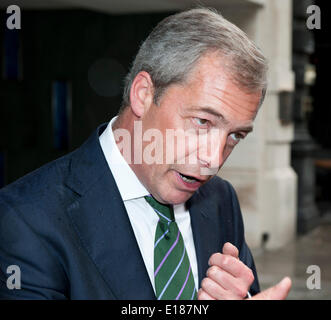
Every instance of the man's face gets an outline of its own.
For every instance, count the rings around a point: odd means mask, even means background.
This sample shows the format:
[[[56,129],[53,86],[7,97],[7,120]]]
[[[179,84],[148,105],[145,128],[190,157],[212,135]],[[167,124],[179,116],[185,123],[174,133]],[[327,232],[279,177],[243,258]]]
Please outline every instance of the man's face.
[[[248,94],[240,89],[227,78],[219,62],[220,58],[214,54],[207,54],[201,59],[193,70],[185,84],[171,85],[163,94],[157,107],[153,102],[141,117],[143,133],[150,129],[157,129],[162,133],[164,154],[162,164],[152,163],[133,164],[132,167],[138,177],[152,195],[160,202],[175,204],[186,202],[200,186],[204,184],[214,176],[230,154],[237,143],[251,131],[261,97],[261,93]],[[187,140],[174,140],[174,147],[167,144],[165,131],[170,129],[182,129],[190,137],[197,138],[191,140],[199,143],[191,143]],[[166,161],[166,154],[175,150],[174,161],[170,163]],[[203,169],[213,169],[212,173],[206,174]],[[178,142],[180,144],[179,148],[182,152],[177,153]],[[143,148],[146,147],[147,142],[143,142]]]

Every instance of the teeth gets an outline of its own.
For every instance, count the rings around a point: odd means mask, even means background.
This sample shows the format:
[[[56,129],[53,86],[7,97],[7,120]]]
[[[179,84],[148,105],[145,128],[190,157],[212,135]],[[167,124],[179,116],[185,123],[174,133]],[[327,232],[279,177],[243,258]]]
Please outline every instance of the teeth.
[[[197,181],[197,180],[193,178],[191,179],[186,177],[181,174],[180,175],[185,182],[189,183],[193,183]]]

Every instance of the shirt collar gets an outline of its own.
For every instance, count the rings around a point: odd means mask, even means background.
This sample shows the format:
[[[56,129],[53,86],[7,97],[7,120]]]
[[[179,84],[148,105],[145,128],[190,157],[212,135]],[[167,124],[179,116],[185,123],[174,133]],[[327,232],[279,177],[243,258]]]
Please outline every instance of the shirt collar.
[[[104,131],[99,138],[101,147],[104,154],[109,167],[111,171],[123,200],[124,201],[143,197],[149,194],[148,190],[144,186],[139,180],[129,165],[124,158],[119,150],[115,141],[112,126],[118,116],[113,117]]]

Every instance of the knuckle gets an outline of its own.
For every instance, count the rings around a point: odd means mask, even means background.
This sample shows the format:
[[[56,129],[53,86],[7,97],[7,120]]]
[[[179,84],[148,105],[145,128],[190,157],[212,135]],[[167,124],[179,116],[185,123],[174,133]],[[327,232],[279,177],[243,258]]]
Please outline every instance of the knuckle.
[[[219,272],[219,268],[216,266],[212,266],[208,269],[207,273],[208,277],[215,278],[213,277],[217,276],[218,272]]]
[[[226,276],[225,272],[219,272],[218,277],[218,281],[221,285],[223,282],[223,285],[226,281]]]
[[[208,289],[208,288],[210,285],[210,279],[208,278],[204,278],[201,283],[201,286],[203,290]]]
[[[236,265],[241,262],[239,260],[231,256],[227,255],[223,255],[222,260],[222,266],[226,267],[230,268],[229,267]]]
[[[217,262],[220,258],[221,254],[219,253],[216,253],[212,254],[209,260],[209,264],[210,266],[216,264]]]
[[[229,260],[230,260],[228,256],[224,255],[222,255],[221,258],[221,264],[225,266],[225,265],[229,264]]]

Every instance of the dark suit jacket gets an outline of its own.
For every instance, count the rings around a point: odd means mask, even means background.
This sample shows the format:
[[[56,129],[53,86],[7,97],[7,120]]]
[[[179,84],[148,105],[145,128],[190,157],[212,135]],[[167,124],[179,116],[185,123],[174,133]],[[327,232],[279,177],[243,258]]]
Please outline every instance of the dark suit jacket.
[[[99,143],[99,136],[106,127],[105,123],[79,148],[73,152],[42,167],[0,190],[0,299],[156,299],[122,199]],[[206,273],[210,255],[221,250],[224,243],[229,241],[239,249],[241,260],[253,270],[255,279],[250,291],[254,295],[259,289],[253,258],[245,242],[242,217],[235,191],[229,183],[216,176],[197,191],[187,203],[190,213],[198,266],[199,286]],[[11,265],[18,265],[21,271],[21,289],[8,290],[6,283],[9,275],[6,268]]]

